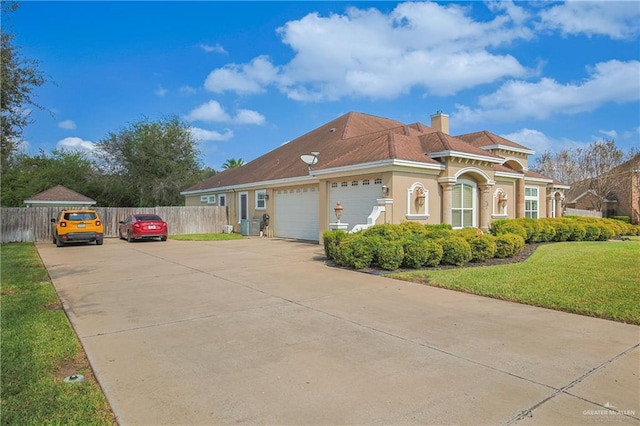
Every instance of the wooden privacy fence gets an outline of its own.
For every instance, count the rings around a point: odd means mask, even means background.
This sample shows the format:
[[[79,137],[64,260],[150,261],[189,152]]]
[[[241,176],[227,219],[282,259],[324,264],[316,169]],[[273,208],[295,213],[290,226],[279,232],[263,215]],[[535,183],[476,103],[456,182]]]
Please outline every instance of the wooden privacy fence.
[[[120,221],[135,213],[149,213],[156,214],[163,218],[168,224],[170,234],[222,233],[228,223],[226,207],[212,206],[180,206],[176,207],[134,208],[99,207],[91,208],[97,211],[104,224],[105,237],[118,237],[118,226]],[[0,208],[0,243],[46,241],[53,238],[51,231],[51,219],[57,217],[63,207],[21,207],[17,208]]]

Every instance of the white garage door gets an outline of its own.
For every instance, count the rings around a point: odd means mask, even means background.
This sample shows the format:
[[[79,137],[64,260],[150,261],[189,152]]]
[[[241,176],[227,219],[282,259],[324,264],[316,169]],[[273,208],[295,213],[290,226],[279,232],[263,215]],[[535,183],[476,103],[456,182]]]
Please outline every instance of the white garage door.
[[[274,228],[273,231],[275,236],[279,237],[318,241],[319,235],[319,191],[318,187],[307,187],[282,190],[277,190],[275,194],[275,201],[274,216],[271,220]]]
[[[334,208],[339,201],[343,208],[342,223],[348,223],[348,229],[351,230],[356,224],[367,224],[367,218],[371,213],[374,206],[377,206],[377,199],[381,198],[382,182],[381,178],[371,179],[348,180],[335,182],[331,182],[329,186],[329,216],[332,222],[335,221],[335,217]]]

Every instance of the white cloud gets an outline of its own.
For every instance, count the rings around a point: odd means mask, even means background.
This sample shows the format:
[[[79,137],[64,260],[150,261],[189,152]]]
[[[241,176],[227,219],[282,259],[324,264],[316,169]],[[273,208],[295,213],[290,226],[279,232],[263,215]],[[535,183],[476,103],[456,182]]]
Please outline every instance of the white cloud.
[[[164,97],[168,92],[169,91],[161,86],[159,86],[154,90],[154,94],[159,97]]]
[[[540,12],[540,20],[539,27],[545,29],[560,30],[564,35],[577,34],[584,34],[588,36],[599,35],[607,36],[613,39],[630,39],[638,35],[640,31],[640,8],[637,1],[568,1]]]
[[[265,117],[261,114],[255,111],[251,110],[244,109],[240,109],[234,119],[234,122],[240,124],[249,124],[262,125],[265,121]]]
[[[87,141],[77,137],[67,137],[57,142],[56,148],[61,149],[71,150],[84,151],[89,152],[95,150],[95,145],[93,142]]]
[[[589,144],[586,142],[578,142],[567,138],[555,139],[548,136],[539,130],[524,128],[515,132],[501,135],[500,136],[524,146],[535,151],[535,156],[542,154],[546,151],[555,152],[568,149],[582,148]],[[529,165],[534,164],[530,160]]]
[[[76,123],[72,120],[65,120],[58,123],[58,127],[65,129],[71,130],[76,129]]]
[[[201,49],[208,53],[218,53],[227,54],[227,51],[224,49],[225,48],[218,43],[217,42],[214,46],[203,43],[202,42],[199,46]]]
[[[633,128],[632,130],[623,132],[622,137],[622,138],[626,139],[635,138],[637,142],[639,138],[640,140],[640,126]]]
[[[192,121],[217,122],[227,122],[231,120],[231,118],[224,110],[224,108],[216,101],[212,100],[208,102],[199,106],[190,112],[186,117],[187,120]]]
[[[189,130],[194,138],[199,141],[226,141],[232,138],[234,134],[230,129],[225,129],[224,133],[204,129],[195,127],[191,127]]]
[[[563,84],[549,78],[544,78],[535,83],[514,80],[504,84],[496,92],[479,98],[479,107],[475,109],[462,105],[456,105],[457,110],[453,115],[456,121],[468,123],[497,120],[505,121],[529,118],[544,119],[554,114],[574,114],[591,111],[605,104],[613,102],[618,103],[638,102],[640,98],[640,62],[636,61],[624,62],[614,60],[600,63],[586,70],[591,74],[583,82]]]
[[[206,79],[205,86],[207,90],[218,93],[229,91],[245,94],[260,93],[272,84],[293,99],[304,101],[335,100],[347,96],[377,98],[393,98],[417,88],[434,95],[454,94],[461,90],[488,83],[507,77],[522,77],[529,73],[513,56],[492,54],[488,49],[509,44],[515,40],[533,38],[532,32],[520,23],[528,18],[522,9],[512,4],[491,4],[496,17],[489,21],[473,21],[470,8],[452,4],[441,5],[429,2],[421,3],[410,2],[399,4],[390,14],[384,14],[376,9],[349,8],[344,14],[335,14],[325,17],[313,12],[298,20],[288,22],[277,30],[283,40],[296,54],[289,63],[275,66],[267,56],[260,56],[245,64],[230,64],[212,71]]]
[[[618,134],[617,131],[613,130],[599,130],[599,134],[600,133],[604,135],[608,138],[610,139],[614,139],[616,138]]]
[[[543,133],[537,130],[525,128],[509,134],[501,135],[503,137],[533,150],[537,153],[542,153],[547,150],[551,150],[554,144],[552,140]]]
[[[221,68],[212,71],[207,77],[204,85],[206,89],[212,92],[219,93],[226,91],[232,91],[243,94],[250,94],[264,92],[264,85],[269,85],[277,80],[278,70],[271,63],[267,56],[259,56],[251,61],[250,63],[241,65],[237,64],[229,64]]]
[[[179,92],[184,95],[192,95],[197,93],[197,90],[194,88],[190,86],[184,86],[179,89]]]
[[[233,117],[227,113],[220,103],[214,100],[208,102],[199,106],[186,115],[186,120],[191,121],[216,122],[223,122],[241,124],[251,124],[260,125],[264,124],[266,120],[264,115],[260,114],[259,112],[247,109],[239,109],[235,117]]]

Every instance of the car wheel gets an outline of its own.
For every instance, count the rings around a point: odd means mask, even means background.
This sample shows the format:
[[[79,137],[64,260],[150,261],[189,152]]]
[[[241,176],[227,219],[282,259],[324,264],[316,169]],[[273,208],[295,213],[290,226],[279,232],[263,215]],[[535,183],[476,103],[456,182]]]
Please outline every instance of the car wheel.
[[[101,238],[102,239],[97,239],[96,241],[96,245],[103,245],[103,239]]]
[[[130,243],[134,241],[134,239],[132,237],[130,232],[128,232],[127,235],[127,241]]]
[[[167,241],[167,237],[165,236],[166,237],[161,237],[161,239],[159,240],[163,241]]]
[[[64,244],[60,238],[58,237],[56,237],[56,247],[62,247]]]

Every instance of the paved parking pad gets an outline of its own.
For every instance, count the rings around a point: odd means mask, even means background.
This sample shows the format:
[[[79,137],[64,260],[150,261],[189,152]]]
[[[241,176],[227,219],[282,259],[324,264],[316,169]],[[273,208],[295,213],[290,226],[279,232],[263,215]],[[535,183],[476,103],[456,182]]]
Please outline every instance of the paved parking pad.
[[[321,245],[267,238],[252,238],[243,240],[212,242],[127,242],[109,238],[103,246],[73,246],[58,248],[47,242],[36,246],[106,395],[121,425],[298,424],[588,424],[606,421],[640,424],[640,327],[500,301],[326,266]]]

